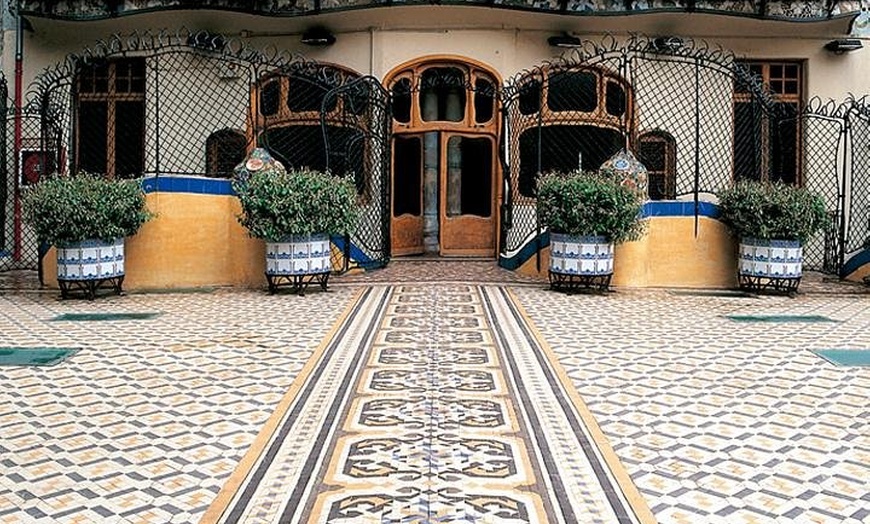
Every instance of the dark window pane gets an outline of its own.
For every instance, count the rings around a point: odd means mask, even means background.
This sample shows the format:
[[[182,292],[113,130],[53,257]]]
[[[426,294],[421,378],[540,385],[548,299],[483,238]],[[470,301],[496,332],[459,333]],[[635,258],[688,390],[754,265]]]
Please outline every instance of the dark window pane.
[[[761,131],[762,113],[761,109],[757,104],[750,102],[734,102],[734,179],[739,180],[746,179],[761,180]]]
[[[287,105],[291,112],[302,112],[311,111],[320,112],[322,109],[327,112],[334,111],[337,101],[335,96],[331,96],[326,101],[326,96],[330,89],[325,86],[304,78],[292,77],[289,82]],[[324,107],[324,100],[326,103]]]
[[[749,85],[752,85],[756,82],[761,84],[761,76],[762,70],[761,65],[737,62],[734,67],[743,67],[747,73],[747,77],[755,79],[752,82],[740,80],[744,75],[735,75],[734,88],[737,93],[749,93]]]
[[[780,180],[787,183],[793,184],[797,183],[798,160],[798,120],[787,116],[780,121],[771,121],[770,130],[771,157],[771,171],[770,176],[771,180]],[[797,113],[797,104],[780,103],[778,109],[780,114],[787,115]]]
[[[785,77],[790,78],[799,78],[799,64],[790,64],[785,66]]]
[[[78,74],[78,87],[79,93],[108,93],[108,84],[109,68],[108,64],[83,66]]]
[[[79,106],[78,123],[78,170],[98,174],[107,174],[107,120],[108,110],[106,102],[81,102]]]
[[[322,127],[318,125],[292,125],[272,128],[260,135],[259,145],[266,148],[289,169],[305,167],[323,171],[327,170],[327,160]],[[359,192],[364,185],[364,134],[358,129],[331,125],[326,127],[326,137],[330,145],[330,154],[328,166],[331,173],[338,176],[353,176]]]
[[[597,75],[589,72],[559,72],[550,76],[547,104],[552,111],[570,111],[593,112],[598,105]]]
[[[393,214],[398,217],[404,214],[409,214],[415,216],[421,216],[421,198],[422,144],[419,137],[408,137],[396,136],[394,140],[394,179]]]
[[[489,81],[484,79],[477,79],[475,83],[475,92],[474,96],[475,112],[475,123],[484,123],[488,122],[492,119],[494,112],[494,101],[495,101],[493,84]]]
[[[664,141],[659,139],[648,140],[646,139],[641,139],[640,154],[640,162],[650,171],[664,172],[666,168],[666,145]]]
[[[115,141],[115,176],[122,178],[133,178],[142,176],[144,169],[144,124],[145,118],[144,101],[131,101],[129,102],[117,102],[115,108],[115,131],[114,135]]]
[[[795,80],[790,80],[785,82],[785,86],[783,92],[785,94],[799,94],[799,83]]]
[[[770,67],[770,76],[773,78],[782,78],[783,76],[784,68],[782,64],[771,64]]]
[[[540,144],[541,174],[556,170],[566,172],[580,168],[587,170],[596,170],[608,159],[623,147],[625,142],[622,133],[612,129],[589,125],[553,125],[540,128],[540,143],[538,140],[538,128],[530,128],[522,133],[519,140],[520,151],[519,190],[522,195],[534,196],[538,170],[538,144]]]
[[[94,78],[94,93],[109,93],[109,68],[108,64],[99,66],[95,67]]]
[[[525,83],[520,89],[519,96],[519,104],[520,112],[525,115],[529,115],[539,112],[541,108],[542,88],[542,83],[536,80]]]
[[[273,80],[263,85],[260,91],[260,113],[265,116],[271,116],[278,113],[280,104],[280,100],[281,84],[279,80]]]
[[[144,93],[145,64],[144,59],[137,58],[119,60],[114,63],[115,69],[115,90],[119,93]]]
[[[650,172],[648,175],[648,192],[650,200],[663,200],[669,198],[667,195],[666,176],[662,173],[656,173]]]
[[[234,167],[244,160],[246,153],[246,139],[244,133],[235,130],[225,129],[211,134],[206,141],[207,161],[207,175],[226,178],[232,176]]]
[[[421,116],[424,121],[442,121],[459,122],[465,118],[466,92],[465,77],[460,69],[449,67],[439,68],[435,67],[425,70],[422,75],[420,96]]]
[[[403,78],[394,84],[392,95],[392,106],[393,116],[396,121],[403,123],[409,123],[411,119],[411,106],[412,102],[411,91],[411,82],[408,78]]]
[[[626,93],[622,86],[614,82],[607,82],[606,89],[606,110],[608,114],[619,117],[625,114],[626,110]]]
[[[461,140],[460,146],[461,154],[461,214],[487,217],[491,216],[492,192],[492,141],[486,138],[473,138],[453,137],[449,140]]]

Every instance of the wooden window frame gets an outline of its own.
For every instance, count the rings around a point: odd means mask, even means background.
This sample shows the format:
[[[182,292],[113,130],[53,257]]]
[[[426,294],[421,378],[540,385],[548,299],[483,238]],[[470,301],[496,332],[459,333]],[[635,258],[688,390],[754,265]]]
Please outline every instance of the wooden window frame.
[[[103,92],[96,91],[96,85],[91,92],[82,92],[80,88],[83,75],[95,70],[98,65],[84,68],[80,70],[75,80],[75,97],[77,109],[80,102],[105,102],[107,115],[106,139],[106,177],[112,179],[116,177],[115,152],[115,140],[116,130],[114,124],[116,116],[116,103],[121,102],[141,102],[145,111],[145,97],[147,89],[147,65],[145,57],[126,57],[110,60],[104,64],[108,67],[107,76],[107,89]],[[143,74],[142,78],[143,88],[141,92],[133,91],[121,92],[117,91],[118,65],[130,61],[141,61],[143,65]],[[144,160],[145,134],[145,123],[143,119],[143,127],[140,141]],[[76,151],[76,163],[80,157],[80,133],[77,132]],[[132,79],[137,77],[130,76],[130,85],[132,89]],[[79,122],[75,122],[78,131]]]
[[[806,87],[805,61],[794,59],[749,59],[737,61],[742,65],[760,77],[763,85],[769,88],[774,102],[795,104],[799,111],[804,107]],[[801,140],[803,127],[799,118],[796,123],[795,166],[795,185],[803,185],[803,145]],[[760,139],[762,151],[771,151],[770,137],[771,125],[770,118],[765,113],[761,119]],[[760,157],[759,176],[760,181],[769,181],[772,168],[772,155],[764,154]],[[733,104],[752,102],[753,93],[745,91],[738,91],[734,89]],[[782,82],[783,86],[791,82],[796,86],[796,93],[777,92],[772,89],[775,81]],[[774,78],[770,75],[772,66],[783,66],[783,76]],[[796,77],[790,77],[786,75],[787,66],[794,66],[798,69]],[[736,166],[737,158],[732,169],[732,178],[736,178]]]
[[[532,72],[519,82],[541,82],[540,91],[540,106],[538,112],[527,114],[518,114],[513,123],[510,148],[518,147],[519,137],[528,129],[538,126],[563,125],[573,124],[588,125],[620,131],[626,130],[630,141],[635,132],[634,111],[635,94],[630,84],[621,76],[598,66],[583,65],[568,67],[545,67]],[[550,77],[556,73],[591,72],[597,76],[596,94],[598,98],[596,108],[590,112],[584,112],[577,110],[554,111],[549,108]],[[608,114],[606,108],[606,85],[611,82],[617,84],[623,89],[625,97],[625,112],[619,116]],[[511,178],[517,183],[511,184],[514,202],[526,204],[536,202],[536,198],[520,193],[519,172],[519,157],[512,167]]]
[[[649,175],[661,175],[664,180],[664,198],[650,200],[672,200],[676,199],[676,141],[671,134],[661,130],[655,130],[641,133],[637,140],[639,145],[638,152],[641,159],[642,145],[646,142],[662,143],[664,148],[664,171],[652,170],[647,164],[646,167]]]

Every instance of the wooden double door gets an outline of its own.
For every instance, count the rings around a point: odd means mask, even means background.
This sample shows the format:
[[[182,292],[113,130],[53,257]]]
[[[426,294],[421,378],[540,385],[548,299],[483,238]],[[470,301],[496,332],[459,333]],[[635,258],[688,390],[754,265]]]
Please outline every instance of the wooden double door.
[[[487,134],[439,130],[420,133],[397,134],[393,137],[392,226],[392,255],[429,254],[444,256],[495,256],[496,242],[496,208],[497,151],[495,137]]]
[[[387,76],[386,84],[391,94],[393,123],[392,154],[392,202],[391,237],[392,255],[426,254],[444,256],[496,256],[499,169],[497,151],[499,129],[498,88],[500,81],[492,69],[483,64],[460,57],[430,57],[402,64]]]

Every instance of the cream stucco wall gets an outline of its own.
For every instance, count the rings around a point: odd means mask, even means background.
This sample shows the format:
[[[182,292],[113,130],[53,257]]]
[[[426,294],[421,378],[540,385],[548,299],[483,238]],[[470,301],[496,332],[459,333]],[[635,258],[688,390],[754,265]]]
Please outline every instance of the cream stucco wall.
[[[842,99],[847,93],[862,93],[870,90],[866,79],[870,77],[870,50],[834,56],[823,49],[824,43],[848,32],[848,20],[805,23],[768,21],[701,14],[646,14],[627,16],[593,17],[562,16],[476,7],[446,6],[397,6],[301,18],[278,18],[206,11],[178,11],[150,13],[92,22],[67,22],[43,19],[31,19],[34,30],[25,34],[25,85],[32,81],[39,71],[61,60],[68,52],[78,50],[114,33],[125,34],[137,31],[185,27],[193,31],[206,30],[239,36],[256,47],[270,46],[302,53],[308,58],[342,64],[360,72],[381,78],[398,64],[426,55],[451,54],[477,59],[495,68],[504,78],[557,56],[559,50],[546,45],[547,37],[564,31],[597,41],[605,32],[624,36],[631,32],[654,35],[676,35],[701,39],[747,57],[804,59],[808,61],[808,94]],[[313,25],[326,25],[337,35],[337,44],[323,50],[299,44],[300,32]],[[13,78],[14,32],[5,35],[3,67],[7,78]]]

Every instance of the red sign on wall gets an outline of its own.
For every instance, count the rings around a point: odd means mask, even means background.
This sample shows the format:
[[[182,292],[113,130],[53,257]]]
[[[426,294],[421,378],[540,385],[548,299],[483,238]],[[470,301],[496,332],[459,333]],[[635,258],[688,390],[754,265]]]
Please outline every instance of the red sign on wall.
[[[20,179],[21,185],[25,186],[37,183],[40,179],[46,175],[56,171],[56,161],[54,152],[50,151],[30,149],[23,149],[20,153],[19,165]]]

